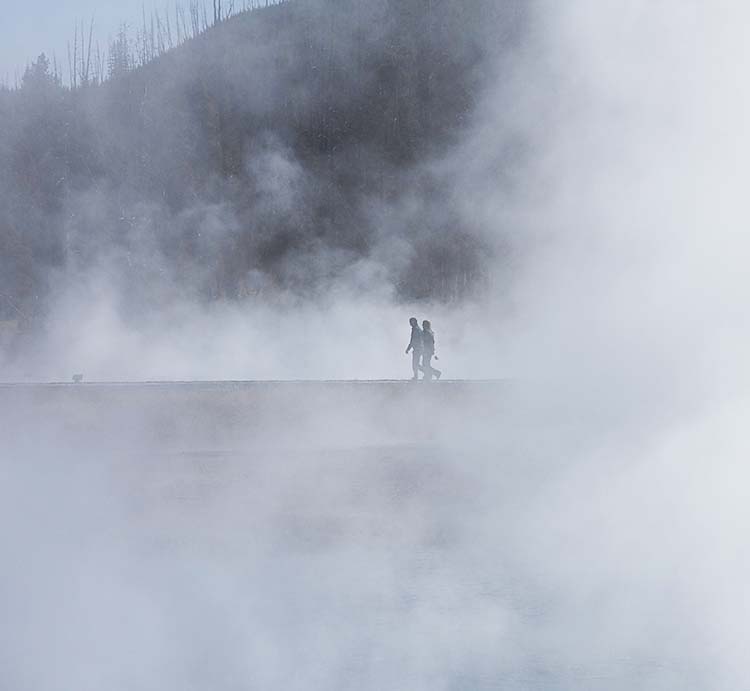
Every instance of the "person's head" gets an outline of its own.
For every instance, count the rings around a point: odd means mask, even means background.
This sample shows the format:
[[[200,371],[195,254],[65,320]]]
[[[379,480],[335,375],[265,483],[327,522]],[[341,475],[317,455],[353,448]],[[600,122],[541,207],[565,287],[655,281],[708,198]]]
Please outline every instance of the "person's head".
[[[422,328],[425,330],[429,330],[431,329],[431,325],[430,321],[426,320],[424,320],[422,324]]]
[[[418,325],[418,321],[415,317],[411,317],[413,318],[410,318],[409,322],[412,327],[417,327]]]

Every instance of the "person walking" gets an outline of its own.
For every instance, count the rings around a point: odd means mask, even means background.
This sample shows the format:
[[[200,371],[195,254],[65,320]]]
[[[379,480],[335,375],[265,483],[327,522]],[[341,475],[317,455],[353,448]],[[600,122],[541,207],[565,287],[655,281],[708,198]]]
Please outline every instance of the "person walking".
[[[440,379],[442,372],[432,367],[431,362],[432,358],[439,359],[435,354],[435,335],[431,328],[431,324],[428,320],[424,320],[422,324],[422,365],[421,369],[424,375],[423,379],[430,382],[433,376],[438,380]]]
[[[418,374],[420,367],[420,360],[423,350],[423,337],[422,330],[419,328],[418,321],[414,316],[409,321],[411,328],[411,336],[409,344],[406,350],[406,354],[412,353],[412,361],[413,375],[412,380],[415,381],[419,379]]]

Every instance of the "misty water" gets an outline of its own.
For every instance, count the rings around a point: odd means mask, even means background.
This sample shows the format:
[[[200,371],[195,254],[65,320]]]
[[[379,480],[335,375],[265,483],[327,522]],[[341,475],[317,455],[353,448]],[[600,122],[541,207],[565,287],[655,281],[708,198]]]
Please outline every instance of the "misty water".
[[[3,678],[12,689],[180,688],[561,689],[703,688],[704,661],[687,653],[702,634],[679,620],[690,612],[665,568],[674,556],[657,556],[672,543],[665,530],[631,511],[636,501],[641,515],[659,504],[640,488],[634,494],[614,447],[626,454],[630,441],[605,410],[582,421],[563,401],[539,403],[541,389],[509,383],[451,383],[429,386],[385,382],[369,384],[235,384],[15,386],[0,387],[0,411],[5,422],[0,532],[5,549],[1,581]]]

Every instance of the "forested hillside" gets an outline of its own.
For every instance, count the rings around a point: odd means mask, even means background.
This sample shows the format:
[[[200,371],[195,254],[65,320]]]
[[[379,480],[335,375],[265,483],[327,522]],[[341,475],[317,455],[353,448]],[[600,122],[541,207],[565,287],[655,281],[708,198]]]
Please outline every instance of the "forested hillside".
[[[483,247],[475,234],[441,202],[448,182],[430,174],[429,163],[448,151],[467,127],[487,74],[482,68],[489,46],[513,43],[524,20],[516,2],[425,0],[295,0],[234,15],[137,68],[128,57],[128,37],[108,58],[109,79],[70,88],[61,86],[43,55],[27,70],[19,89],[0,91],[0,320],[15,320],[26,330],[43,321],[51,292],[105,264],[130,310],[148,310],[166,285],[200,300],[241,300],[281,291],[305,297],[339,285],[382,284],[401,299],[459,299],[481,282]]]

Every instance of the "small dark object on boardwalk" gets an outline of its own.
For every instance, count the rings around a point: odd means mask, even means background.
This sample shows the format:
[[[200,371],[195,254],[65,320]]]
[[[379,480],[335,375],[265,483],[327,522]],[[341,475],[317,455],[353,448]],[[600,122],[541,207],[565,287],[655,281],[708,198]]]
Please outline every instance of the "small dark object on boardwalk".
[[[83,379],[83,374],[74,374],[72,378],[72,380],[75,384],[79,384],[82,383]]]

